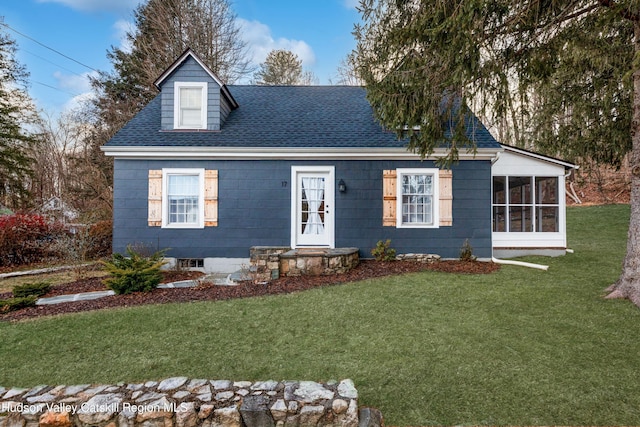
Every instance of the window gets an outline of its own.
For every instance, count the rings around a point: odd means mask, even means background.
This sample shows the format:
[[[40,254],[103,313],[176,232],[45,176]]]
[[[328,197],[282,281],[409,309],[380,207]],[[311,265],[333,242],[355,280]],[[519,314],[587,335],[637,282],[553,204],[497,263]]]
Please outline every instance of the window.
[[[493,232],[559,232],[559,216],[558,177],[512,176],[493,176]]]
[[[163,172],[163,186],[166,190],[166,197],[163,198],[163,226],[171,228],[203,228],[204,206],[204,170],[200,169],[165,169]]]
[[[175,228],[193,228],[214,227],[218,226],[218,170],[191,169],[171,169],[149,170],[148,177],[148,226],[152,227]]]
[[[174,112],[174,128],[179,129],[207,129],[207,124],[206,116],[207,110],[207,82],[197,83],[176,82],[174,86],[175,107]]]
[[[438,197],[436,191],[439,187],[438,178],[440,172],[436,169],[397,169],[397,211],[400,213],[397,216],[397,227],[438,227]]]
[[[178,258],[176,261],[176,267],[179,269],[204,268],[204,259],[200,258]]]

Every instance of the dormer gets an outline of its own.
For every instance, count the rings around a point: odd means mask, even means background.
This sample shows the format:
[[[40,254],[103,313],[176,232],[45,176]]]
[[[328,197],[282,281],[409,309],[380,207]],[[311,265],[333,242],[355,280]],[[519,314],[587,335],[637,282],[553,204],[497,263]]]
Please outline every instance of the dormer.
[[[161,93],[161,131],[219,131],[230,112],[239,106],[226,86],[191,49],[187,49],[154,83]]]

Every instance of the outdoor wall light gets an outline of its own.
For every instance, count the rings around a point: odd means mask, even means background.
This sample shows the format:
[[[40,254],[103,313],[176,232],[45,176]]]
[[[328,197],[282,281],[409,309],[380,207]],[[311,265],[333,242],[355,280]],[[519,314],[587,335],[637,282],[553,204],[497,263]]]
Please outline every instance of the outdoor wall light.
[[[339,192],[343,193],[347,191],[346,190],[347,188],[345,183],[344,180],[340,179],[338,186]]]

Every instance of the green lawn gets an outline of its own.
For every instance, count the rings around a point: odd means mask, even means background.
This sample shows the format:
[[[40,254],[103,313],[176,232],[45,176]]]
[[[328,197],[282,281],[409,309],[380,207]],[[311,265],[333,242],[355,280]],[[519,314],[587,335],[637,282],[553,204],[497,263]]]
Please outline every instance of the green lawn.
[[[569,242],[576,253],[554,259],[529,257],[525,260],[550,264],[549,272],[505,265],[499,273],[483,276],[462,276],[429,272],[374,280],[289,295],[222,302],[151,306],[73,315],[12,324],[0,323],[0,386],[59,384],[134,382],[180,375],[198,378],[246,380],[287,379],[323,380],[352,378],[360,392],[360,404],[381,408],[388,425],[506,425],[637,425],[640,419],[640,311],[627,301],[602,299],[603,289],[616,280],[624,252],[629,206],[572,208],[568,210]]]

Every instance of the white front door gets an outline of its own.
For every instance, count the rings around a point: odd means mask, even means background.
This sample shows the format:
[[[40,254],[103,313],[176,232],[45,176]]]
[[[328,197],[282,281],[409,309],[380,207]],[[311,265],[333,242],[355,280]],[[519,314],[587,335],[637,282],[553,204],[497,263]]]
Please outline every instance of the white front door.
[[[292,230],[292,247],[334,247],[334,166],[293,166],[292,171]]]

